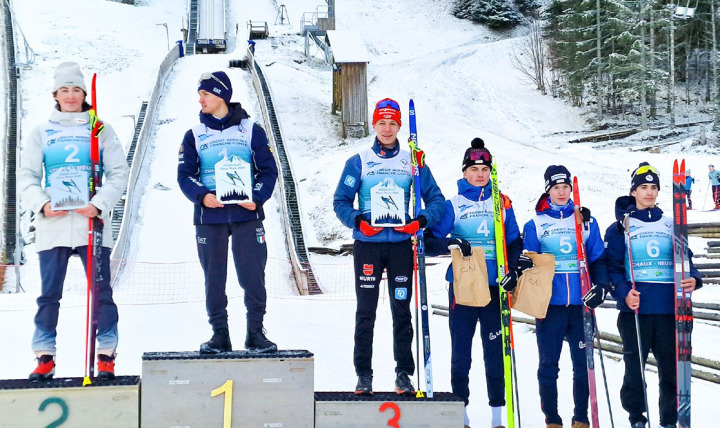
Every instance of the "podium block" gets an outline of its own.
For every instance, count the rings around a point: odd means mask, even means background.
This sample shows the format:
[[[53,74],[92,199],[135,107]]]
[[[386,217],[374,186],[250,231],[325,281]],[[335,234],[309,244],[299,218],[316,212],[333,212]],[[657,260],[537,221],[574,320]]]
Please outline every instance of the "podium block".
[[[124,428],[139,426],[139,376],[120,376],[113,380],[96,380],[86,387],[82,386],[83,378],[58,378],[47,381],[33,382],[24,379],[10,380],[0,380],[0,427],[6,428],[85,427]]]
[[[400,396],[393,392],[377,392],[371,396],[358,396],[351,392],[315,392],[315,428],[341,427],[348,428],[396,427],[409,428],[456,428],[464,426],[464,403],[462,399],[450,393],[436,392],[433,398],[417,398],[413,396]]]
[[[141,427],[159,428],[164,427],[260,427],[264,428],[313,427],[314,410],[314,354],[304,350],[286,350],[263,354],[246,351],[236,351],[212,355],[195,352],[165,353],[144,353],[142,366],[141,417]]]

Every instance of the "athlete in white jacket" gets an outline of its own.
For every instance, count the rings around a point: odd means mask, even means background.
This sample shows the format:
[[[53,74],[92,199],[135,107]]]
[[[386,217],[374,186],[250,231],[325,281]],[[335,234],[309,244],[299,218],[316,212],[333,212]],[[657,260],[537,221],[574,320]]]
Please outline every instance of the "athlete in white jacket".
[[[38,359],[38,366],[30,376],[30,380],[47,380],[53,377],[57,319],[69,257],[77,253],[85,266],[87,261],[88,219],[98,216],[107,222],[110,218],[112,209],[122,195],[127,183],[129,170],[123,150],[111,126],[105,125],[99,136],[102,184],[87,205],[73,209],[53,209],[51,182],[61,183],[66,193],[79,195],[88,191],[88,181],[78,180],[82,173],[90,171],[90,139],[91,117],[88,111],[90,107],[85,100],[87,93],[83,76],[77,63],[65,62],[56,68],[53,95],[57,103],[48,121],[35,128],[22,142],[21,165],[18,174],[18,188],[24,206],[36,213],[36,248],[40,265],[42,288],[35,320],[36,329],[33,337],[32,348]],[[99,278],[98,339],[98,376],[109,378],[114,377],[114,359],[117,342],[117,308],[112,298],[110,283],[110,254],[113,243],[112,235],[108,230],[103,236],[101,256],[102,270]],[[60,173],[66,174],[64,179],[57,180]]]

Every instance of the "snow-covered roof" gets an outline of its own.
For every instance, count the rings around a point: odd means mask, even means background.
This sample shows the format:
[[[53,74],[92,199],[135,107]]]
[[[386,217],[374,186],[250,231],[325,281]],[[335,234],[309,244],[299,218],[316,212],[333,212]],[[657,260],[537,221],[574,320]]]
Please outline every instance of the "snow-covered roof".
[[[352,31],[331,30],[327,32],[328,40],[332,50],[334,59],[336,63],[351,63],[364,62],[366,63],[370,61],[370,56],[358,32]]]

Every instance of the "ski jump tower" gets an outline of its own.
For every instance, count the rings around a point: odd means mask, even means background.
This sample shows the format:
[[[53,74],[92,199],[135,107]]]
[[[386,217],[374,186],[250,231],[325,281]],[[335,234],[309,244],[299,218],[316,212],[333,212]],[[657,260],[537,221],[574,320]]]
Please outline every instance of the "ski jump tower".
[[[311,40],[321,48],[325,54],[325,60],[330,63],[329,48],[325,38],[327,31],[335,29],[335,0],[326,0],[327,5],[321,5],[317,6],[314,12],[304,12],[301,21],[301,34],[305,40],[305,47],[304,52],[306,57],[309,57],[309,50]]]

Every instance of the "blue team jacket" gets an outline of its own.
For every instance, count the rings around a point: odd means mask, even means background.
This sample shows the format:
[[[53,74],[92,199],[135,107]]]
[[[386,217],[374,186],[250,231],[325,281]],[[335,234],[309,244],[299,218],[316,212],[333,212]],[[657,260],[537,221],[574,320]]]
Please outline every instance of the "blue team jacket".
[[[627,249],[625,236],[624,219],[626,215],[644,222],[657,222],[662,218],[663,212],[660,208],[656,207],[649,209],[640,210],[636,208],[635,198],[631,196],[622,196],[616,200],[615,211],[617,220],[607,230],[605,235],[607,267],[611,284],[611,293],[617,301],[617,309],[626,312],[632,312],[625,302],[625,298],[632,288],[632,284],[626,280],[625,256]],[[649,283],[636,281],[636,289],[641,293],[639,313],[644,314],[675,314],[675,288],[674,283]],[[696,279],[698,288],[702,287],[702,278],[692,261],[692,252],[688,249],[690,257],[690,275]]]
[[[253,124],[253,131],[251,145],[254,170],[254,189],[252,193],[252,201],[257,204],[257,209],[253,211],[248,210],[236,204],[230,204],[220,208],[207,208],[202,203],[204,196],[212,192],[200,182],[200,160],[196,146],[196,142],[192,130],[188,130],[183,139],[179,152],[177,175],[177,180],[182,191],[189,200],[194,203],[194,224],[216,224],[242,222],[265,219],[262,204],[271,197],[278,175],[278,170],[264,130],[258,124]],[[222,130],[239,125],[241,121],[249,116],[239,103],[229,103],[229,113],[223,118],[219,119],[211,115],[199,113],[201,123],[214,130]]]
[[[431,256],[435,256],[449,253],[447,235],[452,231],[455,224],[455,211],[450,200],[446,200],[444,214],[440,221],[426,232],[426,253]],[[507,246],[507,262],[509,267],[513,269],[517,268],[517,262],[522,250],[522,241],[514,212],[509,198],[503,197],[505,213],[504,218],[505,231]],[[458,194],[463,196],[472,201],[484,201],[492,197],[492,186],[490,182],[484,187],[473,186],[464,179],[460,179],[457,183],[458,189]],[[498,268],[496,260],[486,260],[489,284],[491,286],[497,286]],[[446,275],[446,281],[454,283],[452,265],[449,265]]]
[[[362,168],[360,156],[356,154],[347,160],[334,194],[333,203],[334,210],[339,220],[346,226],[353,229],[353,238],[365,242],[400,242],[411,238],[410,234],[398,232],[389,226],[375,236],[366,236],[355,227],[355,218],[363,213],[354,206],[356,196],[360,188]],[[425,208],[417,214],[426,217],[427,223],[426,227],[430,227],[441,218],[444,211],[444,198],[427,164],[419,170],[422,198]],[[400,150],[398,141],[392,150],[382,150],[376,137],[372,149],[380,158],[391,158],[397,156]],[[365,216],[368,221],[369,217]]]
[[[589,270],[592,283],[602,285],[605,289],[609,283],[604,257],[604,246],[596,220],[592,216],[590,222],[584,226],[589,228],[589,234],[585,243],[585,248],[589,264]],[[580,277],[579,273],[556,273],[553,279],[553,287],[550,305],[582,305],[582,297]],[[563,219],[574,215],[574,205],[572,200],[558,211],[552,209],[549,204],[549,198],[548,194],[543,194],[537,204],[536,209],[537,215],[544,214],[554,219]],[[541,244],[537,236],[537,226],[534,219],[526,223],[523,230],[523,246],[525,250],[541,253]],[[573,231],[569,241],[574,247],[576,242],[575,231]]]

